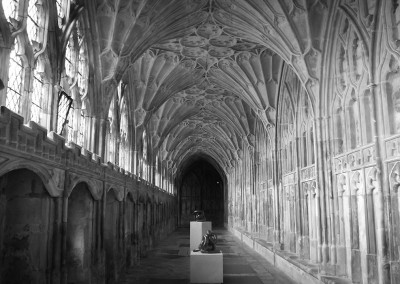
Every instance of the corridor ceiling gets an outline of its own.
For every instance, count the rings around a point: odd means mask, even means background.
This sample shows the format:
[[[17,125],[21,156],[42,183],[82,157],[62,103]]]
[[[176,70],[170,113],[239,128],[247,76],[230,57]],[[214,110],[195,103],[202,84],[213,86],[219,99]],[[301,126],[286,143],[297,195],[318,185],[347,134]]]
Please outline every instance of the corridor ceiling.
[[[90,18],[92,26],[96,26],[95,42],[102,70],[96,70],[105,94],[121,80],[127,84],[129,94],[130,124],[134,125],[137,137],[145,129],[154,151],[159,153],[161,159],[176,171],[192,157],[205,157],[227,171],[241,155],[243,145],[254,148],[256,123],[262,123],[264,127],[273,129],[276,121],[277,92],[279,88],[280,74],[284,64],[291,66],[310,95],[318,91],[323,33],[332,4],[325,0],[123,0],[92,0],[88,8],[89,14],[96,15]],[[108,105],[110,94],[98,105]]]

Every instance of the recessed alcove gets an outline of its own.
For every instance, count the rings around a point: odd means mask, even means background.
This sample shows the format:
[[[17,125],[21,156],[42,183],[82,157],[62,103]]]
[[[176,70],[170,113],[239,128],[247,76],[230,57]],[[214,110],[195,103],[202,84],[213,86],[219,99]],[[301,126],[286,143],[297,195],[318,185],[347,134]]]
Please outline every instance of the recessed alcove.
[[[217,170],[215,166],[204,158],[195,158],[182,167],[181,175],[179,179],[178,193],[179,203],[179,226],[185,227],[189,226],[190,221],[194,218],[192,214],[193,210],[204,210],[207,221],[211,221],[214,227],[223,226],[224,222],[224,202],[224,182],[219,170]]]
[[[54,218],[54,201],[47,192],[41,179],[38,175],[31,171],[26,169],[21,169],[9,172],[0,178],[0,279],[0,283],[47,283],[50,278],[48,273],[50,269],[51,249],[48,245],[53,239],[51,218]]]
[[[67,273],[68,283],[86,283],[90,282],[92,263],[93,228],[95,227],[93,223],[94,207],[94,201],[86,183],[80,183],[76,185],[68,199],[68,208],[67,231],[67,251],[66,249],[67,256],[66,260],[68,269]]]

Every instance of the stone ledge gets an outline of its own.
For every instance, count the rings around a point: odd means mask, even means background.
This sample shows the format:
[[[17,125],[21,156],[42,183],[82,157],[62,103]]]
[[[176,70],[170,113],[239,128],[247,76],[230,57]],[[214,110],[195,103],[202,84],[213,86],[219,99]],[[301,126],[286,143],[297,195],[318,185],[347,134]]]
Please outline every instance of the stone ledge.
[[[292,255],[286,255],[286,252],[277,252],[272,250],[272,243],[270,247],[265,246],[265,241],[260,241],[251,237],[249,233],[243,232],[236,228],[228,227],[230,231],[244,243],[256,252],[258,253],[274,266],[284,272],[292,279],[297,283],[308,284],[313,284],[311,283],[319,284],[324,283],[319,279],[315,276],[310,273],[309,268],[305,269],[295,262],[294,259],[291,259]]]

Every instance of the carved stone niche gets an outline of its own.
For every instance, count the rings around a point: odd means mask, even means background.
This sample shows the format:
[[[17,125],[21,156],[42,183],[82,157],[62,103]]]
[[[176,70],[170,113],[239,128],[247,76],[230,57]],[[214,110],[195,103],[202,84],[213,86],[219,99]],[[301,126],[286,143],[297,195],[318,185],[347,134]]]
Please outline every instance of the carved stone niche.
[[[338,175],[337,176],[337,183],[338,197],[343,197],[343,196],[346,192],[348,196],[348,192],[347,179],[345,174],[340,174]]]
[[[389,176],[390,188],[395,194],[398,194],[398,189],[400,185],[400,162],[398,162],[393,165],[393,166]]]
[[[371,193],[377,194],[382,192],[382,189],[380,183],[380,178],[381,173],[378,168],[374,167],[373,167],[371,168],[370,168],[366,176],[366,193],[369,194],[373,194]]]
[[[356,171],[352,174],[350,184],[351,196],[362,195],[363,193],[362,188],[363,184],[362,180],[362,176],[360,172],[361,171]]]
[[[88,186],[89,191],[91,192],[92,196],[95,200],[99,200],[102,198],[103,188],[103,182],[99,180],[95,180],[95,179],[83,176],[79,174],[69,172],[67,176],[66,183],[66,190],[65,195],[68,196],[71,194],[76,185],[82,182],[86,183]]]

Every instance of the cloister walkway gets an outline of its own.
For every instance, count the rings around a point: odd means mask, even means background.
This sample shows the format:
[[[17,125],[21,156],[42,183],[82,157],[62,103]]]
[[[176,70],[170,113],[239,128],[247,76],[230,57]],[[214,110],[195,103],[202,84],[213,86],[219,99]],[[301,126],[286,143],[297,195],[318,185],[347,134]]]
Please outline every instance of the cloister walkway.
[[[190,283],[190,273],[189,269],[190,265],[189,248],[189,228],[179,228],[179,229],[159,243],[157,247],[148,253],[147,257],[141,259],[140,264],[128,270],[119,283],[128,284],[188,284]],[[235,236],[225,229],[217,229],[212,231],[218,234],[218,239],[217,249],[221,250],[224,254],[224,284],[286,284],[295,283],[279,271],[258,254],[241,243]]]

